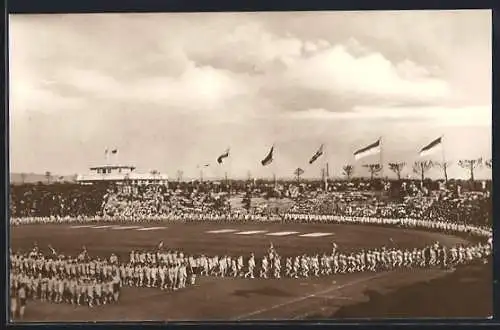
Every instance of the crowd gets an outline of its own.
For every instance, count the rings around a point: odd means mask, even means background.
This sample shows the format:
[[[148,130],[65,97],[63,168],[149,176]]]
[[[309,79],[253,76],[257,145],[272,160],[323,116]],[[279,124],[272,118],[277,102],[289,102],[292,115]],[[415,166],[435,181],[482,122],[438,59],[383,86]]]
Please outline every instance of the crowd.
[[[156,251],[131,252],[127,261],[119,262],[115,254],[106,259],[92,258],[84,251],[77,257],[67,257],[54,252],[45,256],[36,247],[28,253],[10,253],[10,286],[12,312],[23,316],[27,300],[32,299],[58,303],[93,306],[118,302],[122,286],[150,287],[165,290],[179,290],[195,284],[197,276],[210,276],[251,278],[312,277],[354,272],[379,271],[402,268],[449,267],[487,258],[491,252],[492,199],[487,191],[414,190],[414,186],[405,188],[407,192],[395,200],[367,188],[367,183],[353,187],[347,183],[324,191],[315,186],[287,184],[254,186],[200,185],[193,183],[173,187],[153,186],[115,186],[105,185],[79,186],[68,184],[20,186],[12,188],[10,208],[12,225],[44,223],[163,222],[196,222],[200,221],[231,222],[278,221],[288,223],[339,223],[395,226],[473,235],[485,238],[479,243],[449,248],[437,244],[417,249],[382,248],[346,253],[335,250],[319,255],[302,255],[282,257],[271,247],[268,254],[260,258],[253,256],[189,256],[179,251]],[[244,210],[232,206],[230,198],[238,195],[247,197],[289,198],[293,206],[280,212],[252,211],[250,207]]]
[[[9,257],[10,275],[11,310],[12,317],[18,315],[22,318],[28,300],[38,300],[51,303],[60,304],[64,303],[73,305],[93,307],[118,302],[120,297],[120,290],[122,286],[148,287],[156,287],[165,290],[176,290],[184,288],[189,284],[194,284],[196,275],[193,271],[193,258],[184,258],[182,253],[161,253],[157,251],[153,253],[131,253],[130,258],[127,263],[120,263],[117,256],[113,254],[103,259],[90,257],[85,248],[77,257],[70,257],[59,254],[49,246],[50,253],[44,255],[36,245],[29,253],[14,253],[10,251]]]
[[[31,184],[11,186],[10,193],[10,216],[16,218],[24,218],[35,217],[39,218],[48,217],[63,217],[94,216],[101,207],[105,195],[107,190],[107,185],[103,184],[97,184],[90,186],[71,184],[73,183],[59,183],[50,185],[42,184]]]
[[[261,221],[308,222],[316,222],[331,223],[350,218],[363,219],[374,219],[379,222],[383,219],[419,219],[419,221],[442,222],[453,224],[472,224],[479,226],[491,227],[492,219],[492,199],[484,194],[476,193],[462,193],[460,197],[448,195],[444,193],[430,197],[424,196],[408,197],[401,203],[384,201],[372,195],[356,193],[337,194],[325,195],[315,200],[308,200],[309,204],[330,204],[329,213],[319,207],[299,207],[305,204],[294,204],[290,209],[275,213],[264,212],[260,213],[253,213],[243,212],[225,207],[217,211],[211,210],[209,204],[197,208],[184,206],[176,208],[171,208],[163,212],[151,212],[152,204],[148,202],[136,207],[134,212],[129,212],[132,202],[122,207],[115,207],[113,212],[109,212],[109,204],[104,205],[105,214],[90,217],[80,216],[72,217],[68,216],[64,217],[51,216],[41,217],[11,217],[11,224],[16,225],[36,223],[75,223],[130,222],[142,223],[153,222],[215,222],[220,223],[235,222],[239,223]],[[167,203],[160,206],[163,210],[169,207]],[[149,212],[141,212],[149,208]]]
[[[218,215],[230,213],[230,206],[227,193],[216,193],[210,190],[195,188],[184,190],[178,188],[174,189],[168,189],[164,186],[138,186],[131,190],[114,188],[109,190],[104,197],[102,212],[97,212],[105,217],[124,218],[131,218],[148,219],[154,217],[177,216],[185,214],[213,214]]]
[[[416,184],[407,185],[398,198],[388,198],[381,193],[359,188],[369,186],[369,183],[359,182],[354,189],[338,189],[334,186],[326,191],[319,189],[313,185],[299,184],[279,184],[275,186],[273,198],[288,198],[292,206],[285,210],[266,205],[257,207],[248,206],[236,207],[231,201],[239,198],[251,205],[251,198],[268,197],[269,185],[251,187],[237,186],[229,188],[225,185],[211,183],[204,185],[189,184],[173,186],[121,186],[105,185],[79,186],[69,184],[47,185],[17,186],[11,188],[11,222],[15,225],[31,223],[119,221],[134,222],[159,221],[214,221],[218,222],[237,221],[275,221],[287,214],[304,214],[359,217],[395,218],[411,218],[491,225],[492,213],[492,200],[488,191],[466,191],[459,193],[455,190],[416,190]],[[350,183],[342,183],[348,188]]]
[[[161,248],[154,251],[131,251],[127,262],[120,263],[115,255],[111,255],[108,260],[93,259],[83,253],[77,258],[68,258],[54,253],[51,258],[39,253],[37,246],[28,254],[10,254],[10,283],[12,312],[15,313],[19,302],[19,314],[22,318],[27,299],[78,305],[86,304],[91,307],[119,301],[120,286],[125,285],[139,287],[157,288],[163,290],[179,290],[195,284],[196,276],[206,276],[242,278],[307,278],[359,272],[375,272],[402,269],[429,268],[448,268],[470,263],[480,260],[486,261],[492,250],[491,233],[476,227],[475,233],[489,239],[475,244],[454,246],[449,248],[438,243],[421,248],[407,249],[382,247],[347,253],[339,252],[335,243],[331,252],[313,255],[301,255],[281,257],[271,244],[267,254],[258,260],[253,253],[247,258],[241,256],[189,256],[179,251],[162,251]]]
[[[399,225],[407,227],[421,227],[443,230],[466,232],[485,238],[480,242],[468,245],[460,245],[449,248],[438,243],[422,248],[407,249],[383,247],[347,253],[338,251],[335,243],[331,252],[309,256],[305,254],[282,258],[271,244],[267,254],[258,260],[253,253],[247,258],[241,256],[189,256],[180,251],[162,251],[162,244],[155,251],[131,251],[126,262],[120,263],[117,256],[113,254],[108,259],[90,258],[85,248],[79,256],[75,258],[59,255],[49,246],[52,253],[48,256],[41,253],[36,245],[30,253],[10,253],[10,285],[12,318],[18,313],[22,319],[28,299],[77,305],[86,305],[90,307],[118,302],[121,285],[140,287],[157,288],[164,290],[179,290],[195,284],[197,276],[236,277],[253,279],[258,278],[306,278],[358,272],[374,272],[401,269],[430,268],[447,268],[488,259],[492,250],[492,242],[491,229],[445,222],[407,219],[397,221],[381,219],[383,224]],[[372,222],[371,218],[343,218],[351,222]]]
[[[111,256],[109,260],[92,259],[83,253],[77,258],[66,257],[62,255],[57,255],[53,249],[50,255],[42,254],[36,245],[29,253],[9,253],[10,270],[11,311],[14,315],[17,311],[22,319],[27,300],[37,300],[60,304],[64,303],[76,305],[86,305],[90,307],[118,302],[120,293],[121,281],[118,273],[116,256]]]

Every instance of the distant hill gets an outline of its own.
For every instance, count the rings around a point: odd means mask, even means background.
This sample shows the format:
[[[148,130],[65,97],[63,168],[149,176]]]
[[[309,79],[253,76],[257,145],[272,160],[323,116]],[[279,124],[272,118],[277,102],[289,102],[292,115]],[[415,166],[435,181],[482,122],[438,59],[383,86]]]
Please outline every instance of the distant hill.
[[[47,184],[48,180],[45,174],[27,173],[10,173],[10,183],[16,185],[26,183],[36,183],[41,182]],[[61,176],[54,174],[50,176],[49,183],[60,182],[75,182],[75,175],[69,176]]]

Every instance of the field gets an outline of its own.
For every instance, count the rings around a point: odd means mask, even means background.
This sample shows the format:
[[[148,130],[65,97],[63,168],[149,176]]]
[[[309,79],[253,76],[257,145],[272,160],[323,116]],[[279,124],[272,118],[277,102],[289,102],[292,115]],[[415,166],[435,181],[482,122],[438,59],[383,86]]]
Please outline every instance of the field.
[[[341,275],[316,279],[247,280],[237,279],[201,278],[195,286],[176,292],[167,292],[154,289],[125,288],[118,304],[91,308],[29,302],[25,321],[133,321],[150,320],[154,321],[209,320],[255,320],[324,318],[331,317],[348,306],[358,305],[369,300],[369,292],[393,292],[421,283],[429,283],[450,275],[450,271],[436,269]],[[18,249],[28,250],[36,240],[41,249],[46,249],[49,244],[62,253],[76,254],[84,244],[91,255],[107,256],[113,252],[126,259],[130,250],[154,249],[159,241],[163,240],[166,248],[179,249],[191,254],[247,256],[253,251],[258,257],[265,252],[271,241],[282,256],[331,252],[331,243],[335,242],[342,251],[356,250],[384,246],[412,247],[423,246],[437,241],[447,245],[467,242],[462,238],[436,233],[422,231],[359,225],[269,224],[255,224],[226,225],[206,224],[157,224],[153,225],[127,224],[78,227],[69,225],[29,225],[11,228],[11,246],[14,251]],[[448,315],[453,316],[489,316],[492,310],[485,306],[483,315]],[[436,299],[430,295],[425,300],[418,303],[429,304]],[[473,300],[463,297],[463,304],[475,304]],[[484,296],[483,300],[491,300],[491,296]],[[460,299],[454,293],[452,299]],[[392,315],[388,309],[385,316]],[[345,312],[341,317],[350,317]],[[349,314],[359,317],[355,312]],[[416,310],[415,315],[422,316]]]

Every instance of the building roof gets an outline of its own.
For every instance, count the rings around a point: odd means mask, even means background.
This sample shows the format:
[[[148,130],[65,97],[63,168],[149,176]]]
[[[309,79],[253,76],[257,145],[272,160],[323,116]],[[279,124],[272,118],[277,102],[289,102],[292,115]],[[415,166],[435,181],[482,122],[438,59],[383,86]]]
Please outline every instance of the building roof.
[[[98,166],[92,167],[90,168],[91,172],[92,170],[103,169],[128,169],[135,170],[136,167],[132,166],[120,165],[101,165],[103,166]]]

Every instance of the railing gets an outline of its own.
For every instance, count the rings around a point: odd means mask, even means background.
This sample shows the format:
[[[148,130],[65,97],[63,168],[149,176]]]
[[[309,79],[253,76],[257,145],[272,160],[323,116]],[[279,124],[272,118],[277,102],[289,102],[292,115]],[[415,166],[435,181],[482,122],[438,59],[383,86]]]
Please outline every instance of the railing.
[[[128,173],[124,174],[120,173],[110,173],[108,174],[86,174],[77,176],[77,181],[81,182],[90,181],[124,181],[128,180],[132,181],[137,180],[137,181],[166,182],[168,179],[168,177],[164,175],[158,174],[155,175],[146,173],[143,174],[139,173]]]

